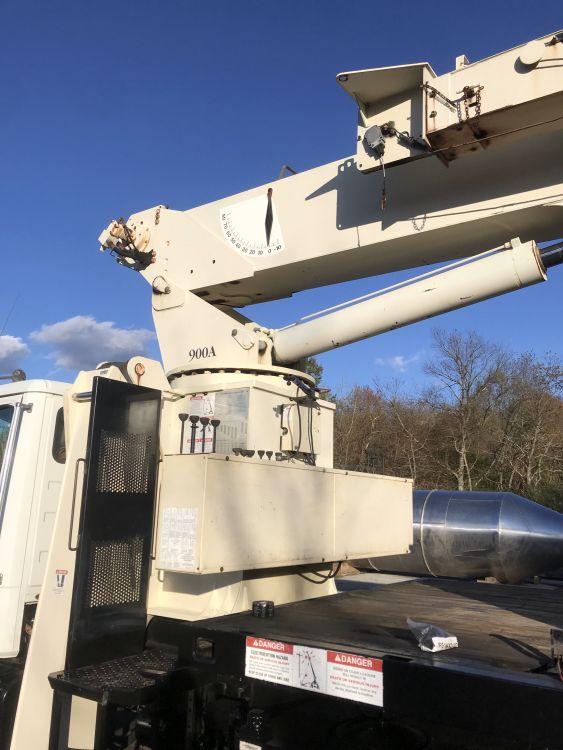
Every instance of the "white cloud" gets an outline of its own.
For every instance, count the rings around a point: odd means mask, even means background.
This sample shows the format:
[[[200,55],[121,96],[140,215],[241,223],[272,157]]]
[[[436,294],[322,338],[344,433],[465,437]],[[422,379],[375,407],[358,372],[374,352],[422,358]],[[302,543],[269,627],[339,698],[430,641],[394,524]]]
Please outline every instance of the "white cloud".
[[[92,369],[101,361],[124,361],[137,354],[145,353],[149,342],[155,336],[151,331],[144,329],[126,329],[117,327],[113,321],[99,322],[91,316],[75,316],[56,323],[42,326],[40,330],[31,333],[30,338],[34,341],[52,346],[52,350],[49,355],[59,366],[71,369]]]
[[[0,338],[0,370],[3,372],[11,371],[21,366],[21,361],[29,352],[28,346],[23,342],[21,338],[3,334]]]
[[[421,353],[417,353],[411,356],[399,355],[383,358],[380,357],[375,359],[375,364],[384,367],[389,367],[398,372],[405,373],[410,365],[414,364],[419,361],[421,357]]]

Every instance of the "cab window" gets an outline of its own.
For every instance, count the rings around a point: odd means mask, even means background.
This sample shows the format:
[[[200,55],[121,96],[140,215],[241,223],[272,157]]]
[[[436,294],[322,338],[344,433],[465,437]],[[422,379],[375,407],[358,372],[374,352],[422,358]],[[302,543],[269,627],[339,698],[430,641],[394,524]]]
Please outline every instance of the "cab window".
[[[55,426],[52,449],[53,459],[59,463],[65,463],[66,459],[66,449],[64,423],[64,411],[62,406],[57,413],[55,421]]]
[[[0,467],[2,466],[7,442],[13,416],[14,410],[13,405],[2,405],[0,408]]]

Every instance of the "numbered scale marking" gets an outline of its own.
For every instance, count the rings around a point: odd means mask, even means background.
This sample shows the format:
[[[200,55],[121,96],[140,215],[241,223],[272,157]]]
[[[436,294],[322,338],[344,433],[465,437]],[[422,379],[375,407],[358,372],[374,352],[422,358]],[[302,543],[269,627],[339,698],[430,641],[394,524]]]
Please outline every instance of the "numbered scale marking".
[[[239,253],[247,257],[258,258],[274,255],[284,250],[285,246],[274,202],[265,190],[263,195],[220,208],[220,220],[223,233],[230,245]],[[271,208],[271,215],[266,219],[269,209],[269,203]],[[268,240],[267,223],[270,230]]]

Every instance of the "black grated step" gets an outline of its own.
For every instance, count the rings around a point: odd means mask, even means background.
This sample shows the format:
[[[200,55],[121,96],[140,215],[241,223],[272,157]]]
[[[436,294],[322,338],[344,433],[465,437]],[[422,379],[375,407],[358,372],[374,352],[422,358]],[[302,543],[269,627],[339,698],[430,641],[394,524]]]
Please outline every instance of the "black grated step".
[[[138,654],[119,658],[65,672],[52,673],[49,677],[49,682],[54,690],[98,701],[105,701],[120,705],[135,705],[151,698],[163,681],[174,671],[177,661],[177,654],[174,650],[158,649],[151,649]]]

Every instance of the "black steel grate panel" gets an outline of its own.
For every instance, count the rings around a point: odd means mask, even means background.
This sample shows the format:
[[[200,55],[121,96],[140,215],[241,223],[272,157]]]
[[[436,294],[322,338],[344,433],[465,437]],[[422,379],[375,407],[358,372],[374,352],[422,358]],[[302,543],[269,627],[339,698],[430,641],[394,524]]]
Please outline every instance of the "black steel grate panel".
[[[92,543],[88,576],[88,607],[92,608],[125,604],[134,604],[140,602],[143,559],[144,541],[143,537],[135,537],[130,539]]]
[[[159,391],[96,376],[93,383],[91,412],[86,457],[86,473],[80,514],[79,537],[69,632],[69,641],[65,669],[72,669],[138,653],[143,649],[146,624],[146,603],[150,565],[158,452],[158,435],[161,395]]]
[[[101,690],[110,688],[115,689],[137,689],[149,687],[154,684],[154,678],[141,674],[145,670],[169,671],[176,665],[177,655],[174,651],[166,651],[162,649],[155,649],[143,652],[139,654],[120,658],[95,665],[79,668],[66,675],[61,676],[62,680],[67,679],[81,682],[87,688]]]
[[[100,435],[97,478],[96,487],[96,492],[146,494],[149,486],[149,473],[152,437],[151,433],[145,432],[135,434],[110,431],[102,429]]]

